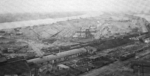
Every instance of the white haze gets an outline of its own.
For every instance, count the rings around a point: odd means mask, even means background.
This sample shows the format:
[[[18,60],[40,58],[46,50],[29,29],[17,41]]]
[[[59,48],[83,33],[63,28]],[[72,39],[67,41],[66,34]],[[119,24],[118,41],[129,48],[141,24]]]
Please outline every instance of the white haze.
[[[61,12],[84,11],[109,11],[122,12],[126,11],[135,12],[143,11],[148,12],[150,9],[150,0],[0,0],[0,13],[15,13],[34,12]]]

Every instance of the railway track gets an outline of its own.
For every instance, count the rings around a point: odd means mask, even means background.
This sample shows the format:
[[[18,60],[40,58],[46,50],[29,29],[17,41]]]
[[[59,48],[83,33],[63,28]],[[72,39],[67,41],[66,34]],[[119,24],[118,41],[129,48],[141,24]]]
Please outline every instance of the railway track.
[[[39,67],[47,65],[45,62],[49,62],[54,60],[59,61],[61,60],[64,61],[65,58],[70,57],[77,57],[79,56],[80,58],[76,58],[78,59],[77,61],[70,64],[69,64],[62,62],[57,63],[57,64],[52,65],[51,71],[49,72],[53,73],[52,76],[78,76],[85,73],[86,71],[86,73],[94,69],[101,69],[110,65],[113,65],[114,63],[128,61],[130,59],[135,57],[137,53],[139,53],[147,49],[149,49],[148,46],[137,44],[140,45],[135,48],[130,47],[122,49],[121,46],[130,44],[130,45],[135,42],[134,40],[130,40],[129,37],[125,37],[123,38],[119,38],[104,40],[100,40],[82,44],[83,45],[77,45],[73,46],[73,50],[72,48],[70,49],[70,46],[63,48],[64,50],[69,49],[68,51],[61,50],[64,52],[60,52],[58,51],[61,49],[55,50],[60,53],[57,53],[53,55],[48,55],[41,57],[30,59],[26,61],[29,63],[42,64],[44,64]],[[87,54],[87,51],[89,51],[89,49],[86,49],[85,46],[89,46],[93,47],[97,49],[96,54]],[[105,53],[107,54],[103,56],[97,54],[99,53],[106,50],[104,49],[109,49],[118,47],[119,45],[120,47],[121,48],[106,52]],[[58,67],[58,65],[56,65],[60,63],[61,65],[62,63],[66,66],[70,67],[69,69]],[[78,73],[74,74],[71,73],[76,72],[78,71]],[[111,57],[111,52],[114,55],[112,56]],[[82,57],[81,57],[80,56],[82,52]],[[62,70],[59,69],[63,69],[63,73]],[[117,56],[118,54],[119,56],[119,57]],[[57,75],[54,74],[57,73]],[[142,45],[142,49],[141,47]],[[122,59],[123,57],[123,61]],[[70,62],[69,60],[68,62]],[[144,46],[146,47],[143,47]],[[137,48],[138,47],[140,48]],[[120,54],[122,55],[119,55]]]
[[[148,43],[147,45],[146,45],[143,47],[139,49],[135,50],[136,51],[136,55],[127,59],[128,60],[122,61],[123,60],[119,61],[115,61],[114,63],[110,63],[110,64],[97,69],[92,70],[87,73],[80,75],[81,76],[99,76],[104,75],[105,76],[107,72],[110,73],[112,73],[116,71],[116,70],[120,70],[120,68],[124,67],[124,66],[129,64],[130,62],[131,61],[137,59],[137,60],[144,59],[144,57],[149,56],[150,54],[149,50],[147,49],[150,49],[150,47]],[[136,56],[139,56],[139,58],[136,58]],[[145,52],[147,53],[144,53]]]
[[[119,57],[118,59],[112,58],[110,60],[109,55],[110,53],[108,52],[109,54],[107,56],[103,56],[95,55],[87,56],[71,60],[63,62],[58,63],[58,64],[62,64],[67,66],[70,67],[70,70],[66,69],[63,70],[64,71],[63,73],[61,72],[62,70],[57,70],[58,74],[60,72],[60,74],[55,75],[55,72],[53,72],[53,76],[58,76],[56,75],[63,76],[79,76],[77,75],[82,76],[96,76],[95,74],[97,73],[101,73],[97,71],[101,70],[99,71],[103,72],[102,70],[106,71],[106,70],[110,68],[108,67],[119,65],[123,66],[122,65],[121,63],[125,64],[126,63],[133,59],[135,59],[135,57],[137,54],[138,56],[137,52],[138,53],[144,52],[145,50],[149,49],[149,46],[142,44],[144,45],[140,48],[139,48],[134,49],[136,48],[132,46],[133,47],[128,47],[128,50],[123,50],[125,54],[125,51],[131,51],[131,50],[135,52],[131,52],[131,54],[136,52],[135,56],[127,56],[129,55],[124,56],[127,58],[125,60],[121,60]],[[119,51],[122,49],[118,50],[118,48],[116,51],[112,50],[111,53]],[[94,73],[94,75],[90,74],[92,75],[88,74],[91,72]],[[141,46],[140,44],[139,46],[135,46],[137,47]],[[72,73],[75,72],[74,74],[69,74]],[[75,61],[76,59],[76,62],[74,62],[72,61]],[[55,66],[57,67],[57,63]],[[68,63],[71,62],[73,62],[73,63]],[[117,55],[115,53],[113,54]],[[96,73],[94,72],[95,70],[96,72]],[[121,48],[124,49],[126,48]],[[71,70],[72,72],[69,71]],[[143,55],[145,55],[144,53]]]

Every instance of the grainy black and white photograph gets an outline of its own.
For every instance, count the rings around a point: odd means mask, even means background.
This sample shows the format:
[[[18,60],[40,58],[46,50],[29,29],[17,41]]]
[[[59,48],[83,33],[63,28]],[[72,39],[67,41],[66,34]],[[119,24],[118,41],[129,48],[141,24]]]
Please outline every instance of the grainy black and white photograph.
[[[0,0],[0,76],[150,76],[150,0]]]

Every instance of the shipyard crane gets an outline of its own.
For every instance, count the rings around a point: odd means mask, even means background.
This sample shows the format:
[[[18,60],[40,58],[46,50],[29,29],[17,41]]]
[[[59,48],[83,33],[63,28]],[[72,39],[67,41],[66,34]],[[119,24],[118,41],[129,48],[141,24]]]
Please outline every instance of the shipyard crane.
[[[109,34],[110,32],[111,34],[110,28],[107,26],[103,28],[100,32],[100,39],[102,37],[103,31],[107,30]]]
[[[85,34],[85,38],[88,38],[86,39],[91,38],[93,39],[94,37],[92,33],[96,33],[98,31],[94,29],[95,30],[91,30],[91,25],[89,28],[84,30],[83,32],[81,27],[80,30],[81,31],[77,31],[75,32],[80,34],[79,38],[80,36],[82,39],[82,34]]]
[[[109,34],[110,33],[111,33],[109,26],[106,26],[106,24],[110,24],[106,21],[105,21],[101,24],[98,24],[97,27],[100,27],[101,31],[100,29],[100,35],[99,33],[101,39],[103,32],[103,31],[107,30]],[[99,23],[99,21],[97,22]]]

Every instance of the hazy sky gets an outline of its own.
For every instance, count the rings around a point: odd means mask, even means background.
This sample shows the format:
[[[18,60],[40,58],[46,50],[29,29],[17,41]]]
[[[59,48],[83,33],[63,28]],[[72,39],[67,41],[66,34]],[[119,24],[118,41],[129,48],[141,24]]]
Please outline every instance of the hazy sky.
[[[118,11],[116,12],[125,11],[136,11],[134,12],[145,10],[143,11],[147,11],[150,10],[150,0],[0,0],[0,13],[18,13],[31,12],[58,12],[78,11]]]

